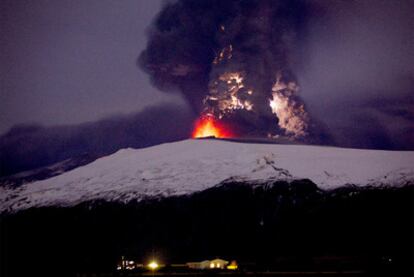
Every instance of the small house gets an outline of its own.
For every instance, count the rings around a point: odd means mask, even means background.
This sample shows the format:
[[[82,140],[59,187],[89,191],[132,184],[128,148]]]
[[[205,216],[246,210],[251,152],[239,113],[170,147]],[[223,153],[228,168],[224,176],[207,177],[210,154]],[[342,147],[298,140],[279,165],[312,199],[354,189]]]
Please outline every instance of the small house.
[[[217,259],[201,261],[202,262],[191,262],[187,263],[187,266],[192,269],[225,269],[227,265],[229,262],[225,260],[217,258]]]

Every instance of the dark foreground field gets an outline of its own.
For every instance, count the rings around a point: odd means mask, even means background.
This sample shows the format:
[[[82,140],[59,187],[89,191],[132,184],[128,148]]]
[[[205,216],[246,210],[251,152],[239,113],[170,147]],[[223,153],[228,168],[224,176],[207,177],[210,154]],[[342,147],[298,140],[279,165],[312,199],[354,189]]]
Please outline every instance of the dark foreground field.
[[[235,272],[209,273],[205,272],[195,273],[178,273],[174,272],[168,273],[144,273],[146,274],[130,272],[126,273],[79,273],[75,276],[84,277],[91,277],[89,276],[101,277],[108,276],[106,277],[119,276],[151,276],[170,277],[168,276],[187,277],[193,276],[202,277],[212,277],[216,276],[219,277],[223,276],[236,277],[244,277],[242,276],[250,277],[257,276],[270,277],[301,276],[308,276],[317,277],[321,276],[328,277],[338,277],[342,276],[351,277],[374,276],[375,275],[368,275],[369,273],[362,271],[298,271],[266,271],[260,272],[256,271],[252,272],[233,273]]]
[[[230,181],[224,184],[190,196],[174,197],[126,203],[103,202],[83,203],[74,207],[50,207],[31,209],[1,216],[1,276],[139,276],[143,275],[178,276],[214,276],[218,275],[251,276],[413,276],[414,246],[414,187],[411,183],[401,188],[360,188],[351,186],[331,191],[321,191],[309,180],[301,180],[290,183],[282,182],[255,186]],[[240,266],[237,272],[204,272],[173,271],[167,267],[157,272],[139,271],[120,272],[115,270],[121,255],[144,264],[154,257],[166,265],[211,259],[218,257],[228,260],[237,260]]]

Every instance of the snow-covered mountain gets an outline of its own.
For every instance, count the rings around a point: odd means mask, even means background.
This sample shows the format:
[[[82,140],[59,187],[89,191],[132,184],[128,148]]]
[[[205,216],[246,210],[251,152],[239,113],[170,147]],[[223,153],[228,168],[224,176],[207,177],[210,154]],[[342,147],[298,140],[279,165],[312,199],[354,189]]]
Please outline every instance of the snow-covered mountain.
[[[309,179],[321,188],[327,190],[350,184],[361,186],[369,185],[378,186],[384,185],[401,186],[414,183],[414,151],[388,151],[349,149],[315,146],[243,143],[218,140],[186,140],[142,149],[123,149],[112,155],[101,158],[89,164],[48,179],[25,184],[17,188],[9,187],[0,187],[0,212],[18,210],[33,207],[58,205],[63,206],[70,206],[86,201],[102,199],[110,201],[121,201],[140,200],[147,197],[167,196],[188,194],[206,189],[231,179],[253,183],[265,183],[269,181],[282,180]]]

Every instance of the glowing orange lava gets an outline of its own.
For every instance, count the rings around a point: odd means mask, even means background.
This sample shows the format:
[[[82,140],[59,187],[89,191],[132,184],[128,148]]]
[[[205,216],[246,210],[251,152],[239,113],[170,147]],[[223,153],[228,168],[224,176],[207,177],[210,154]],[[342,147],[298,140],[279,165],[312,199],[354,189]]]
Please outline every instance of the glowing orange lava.
[[[194,138],[210,137],[212,136],[218,138],[228,138],[232,137],[231,133],[221,124],[216,121],[213,117],[209,116],[204,116],[197,120],[192,136]]]

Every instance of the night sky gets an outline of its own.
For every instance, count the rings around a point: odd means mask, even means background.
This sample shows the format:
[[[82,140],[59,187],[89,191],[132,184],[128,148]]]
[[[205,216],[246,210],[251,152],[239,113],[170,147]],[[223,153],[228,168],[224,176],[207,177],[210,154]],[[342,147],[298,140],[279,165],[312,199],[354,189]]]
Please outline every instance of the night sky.
[[[197,101],[206,92],[202,84],[211,76],[209,59],[217,39],[193,31],[187,32],[190,24],[217,24],[210,18],[232,20],[238,15],[236,10],[220,10],[216,0],[184,1],[65,1],[18,1],[2,0],[0,4],[1,51],[0,134],[0,159],[10,167],[2,170],[2,174],[15,172],[14,168],[28,168],[25,156],[32,155],[31,164],[37,165],[36,157],[42,156],[41,166],[57,160],[49,158],[60,152],[68,152],[62,158],[78,153],[93,151],[106,154],[123,147],[139,147],[189,137],[193,122],[201,111]],[[323,130],[319,143],[348,147],[384,149],[414,149],[414,0],[391,1],[383,0],[349,1],[297,1],[292,2],[280,1],[266,2],[271,6],[279,2],[287,5],[284,14],[286,21],[279,25],[281,34],[295,32],[294,44],[283,44],[284,49],[275,54],[284,56],[300,87],[299,95],[318,130]],[[157,57],[167,57],[166,63],[181,59],[183,50],[188,50],[186,59],[205,74],[189,85],[180,86],[167,80],[164,87],[146,67],[145,52]],[[56,146],[50,153],[44,154],[44,138],[49,138]],[[265,1],[241,1],[241,5],[258,5]],[[157,44],[157,34],[167,37],[165,44]],[[85,144],[89,137],[106,143]],[[189,16],[167,17],[183,11]],[[117,129],[117,135],[108,136],[115,125]],[[15,149],[25,149],[17,158]],[[197,47],[200,37],[206,41]],[[251,34],[243,34],[245,42]],[[181,124],[171,124],[170,118]],[[173,12],[165,12],[169,6]],[[200,97],[192,97],[200,92]]]
[[[12,126],[18,123],[35,122],[47,125],[80,123],[99,119],[116,114],[136,112],[149,105],[158,103],[162,101],[180,103],[180,98],[164,94],[151,86],[146,75],[137,68],[136,60],[146,43],[145,30],[161,7],[161,1],[156,0],[146,1],[102,1],[98,0],[86,1],[77,0],[49,1],[45,0],[35,1],[25,0],[19,1],[8,0],[0,2],[1,12],[0,20],[1,28],[1,56],[0,133],[4,133]]]

